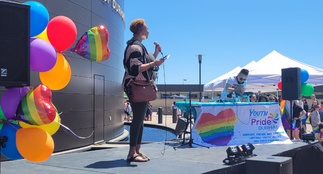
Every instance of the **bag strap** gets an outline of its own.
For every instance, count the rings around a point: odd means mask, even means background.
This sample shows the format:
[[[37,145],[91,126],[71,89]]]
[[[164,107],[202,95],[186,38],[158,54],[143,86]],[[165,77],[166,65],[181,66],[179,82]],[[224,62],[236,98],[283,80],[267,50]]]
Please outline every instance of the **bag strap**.
[[[147,63],[147,60],[145,56],[147,52],[146,48],[142,45],[141,46],[142,48],[144,53],[143,54],[144,62]],[[148,75],[148,70],[145,71],[147,76],[147,80],[145,81],[149,82],[150,80],[149,73]]]

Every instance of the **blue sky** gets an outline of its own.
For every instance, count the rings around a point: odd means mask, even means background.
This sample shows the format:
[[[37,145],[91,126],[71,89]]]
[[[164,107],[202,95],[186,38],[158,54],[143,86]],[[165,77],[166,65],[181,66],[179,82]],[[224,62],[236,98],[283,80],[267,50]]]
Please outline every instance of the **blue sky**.
[[[129,29],[131,21],[137,18],[144,18],[149,28],[149,39],[142,41],[149,51],[154,52],[154,41],[158,41],[161,46],[164,54],[171,54],[171,57],[160,68],[157,84],[183,84],[183,78],[186,79],[185,84],[199,84],[199,68],[198,59],[195,55],[201,54],[205,55],[202,61],[202,76],[201,83],[205,84],[219,76],[229,71],[238,66],[242,67],[253,60],[258,61],[272,51],[275,50],[286,56],[305,63],[321,68],[323,68],[323,0],[311,0],[307,1],[301,0],[198,0],[125,0],[125,5],[124,10],[126,19],[125,42],[131,38],[132,34]],[[160,54],[157,58],[161,58]]]

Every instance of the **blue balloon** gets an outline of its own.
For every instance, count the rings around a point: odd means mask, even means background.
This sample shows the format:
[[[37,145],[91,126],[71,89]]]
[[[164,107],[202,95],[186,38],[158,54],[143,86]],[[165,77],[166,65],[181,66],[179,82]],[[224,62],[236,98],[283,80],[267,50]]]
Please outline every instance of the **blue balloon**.
[[[18,129],[22,128],[18,125],[14,124],[6,124],[2,127],[0,135],[1,137],[5,136],[8,138],[7,142],[3,143],[5,144],[5,148],[4,149],[1,145],[1,152],[6,158],[15,160],[16,159],[21,159],[23,158],[19,152],[16,145],[16,135],[17,129]]]
[[[307,70],[303,69],[301,69],[301,82],[302,84],[308,80],[309,78],[309,72],[308,74]]]
[[[38,35],[46,28],[49,21],[49,14],[45,6],[44,7],[41,3],[33,1],[28,1],[23,4],[31,5],[30,6],[30,36],[33,37]]]

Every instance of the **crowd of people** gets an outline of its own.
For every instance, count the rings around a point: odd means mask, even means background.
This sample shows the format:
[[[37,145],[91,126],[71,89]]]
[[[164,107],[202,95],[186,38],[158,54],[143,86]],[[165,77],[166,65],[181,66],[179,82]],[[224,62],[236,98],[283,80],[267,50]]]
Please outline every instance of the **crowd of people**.
[[[250,102],[279,102],[279,101],[278,97],[272,94],[270,95],[264,95],[258,94],[260,95],[254,94],[253,93],[250,97]]]
[[[306,133],[306,130],[310,130],[314,132],[316,135],[316,139],[322,141],[323,141],[323,122],[322,124],[323,118],[323,100],[319,102],[314,93],[310,96],[310,100],[311,106],[308,105],[308,101],[304,97],[301,101],[295,100],[293,102],[293,129],[292,127],[293,133],[293,138],[296,140],[300,140],[301,136],[299,135]],[[252,94],[250,97],[250,102],[281,102],[281,99],[274,95],[273,94],[269,95],[262,95]],[[289,137],[290,137],[290,125],[286,119],[286,124],[283,123],[284,128],[286,131]],[[308,129],[306,125],[308,120],[310,124],[312,128],[313,129]]]

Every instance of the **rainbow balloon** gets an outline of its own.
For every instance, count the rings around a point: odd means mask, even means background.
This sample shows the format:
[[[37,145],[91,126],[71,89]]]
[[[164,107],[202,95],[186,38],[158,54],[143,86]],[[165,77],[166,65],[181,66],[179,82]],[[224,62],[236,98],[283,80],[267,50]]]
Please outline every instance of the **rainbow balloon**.
[[[51,123],[55,118],[56,116],[56,110],[52,103],[52,95],[51,91],[47,86],[43,85],[38,85],[32,90],[28,91],[26,95],[24,96],[19,105],[17,111],[17,119],[25,122],[32,125],[42,125]]]
[[[232,138],[234,134],[234,127],[236,123],[236,117],[234,111],[231,109],[225,109],[218,113],[216,116],[210,113],[203,113],[198,121],[198,122],[195,128],[204,142],[214,145],[219,146],[226,146]]]
[[[75,47],[70,50],[71,52],[75,52],[81,56],[92,61],[104,61],[108,59],[110,55],[110,50],[108,46],[109,37],[109,33],[107,29],[102,25],[101,26],[97,26],[92,28],[85,33],[77,43]]]

